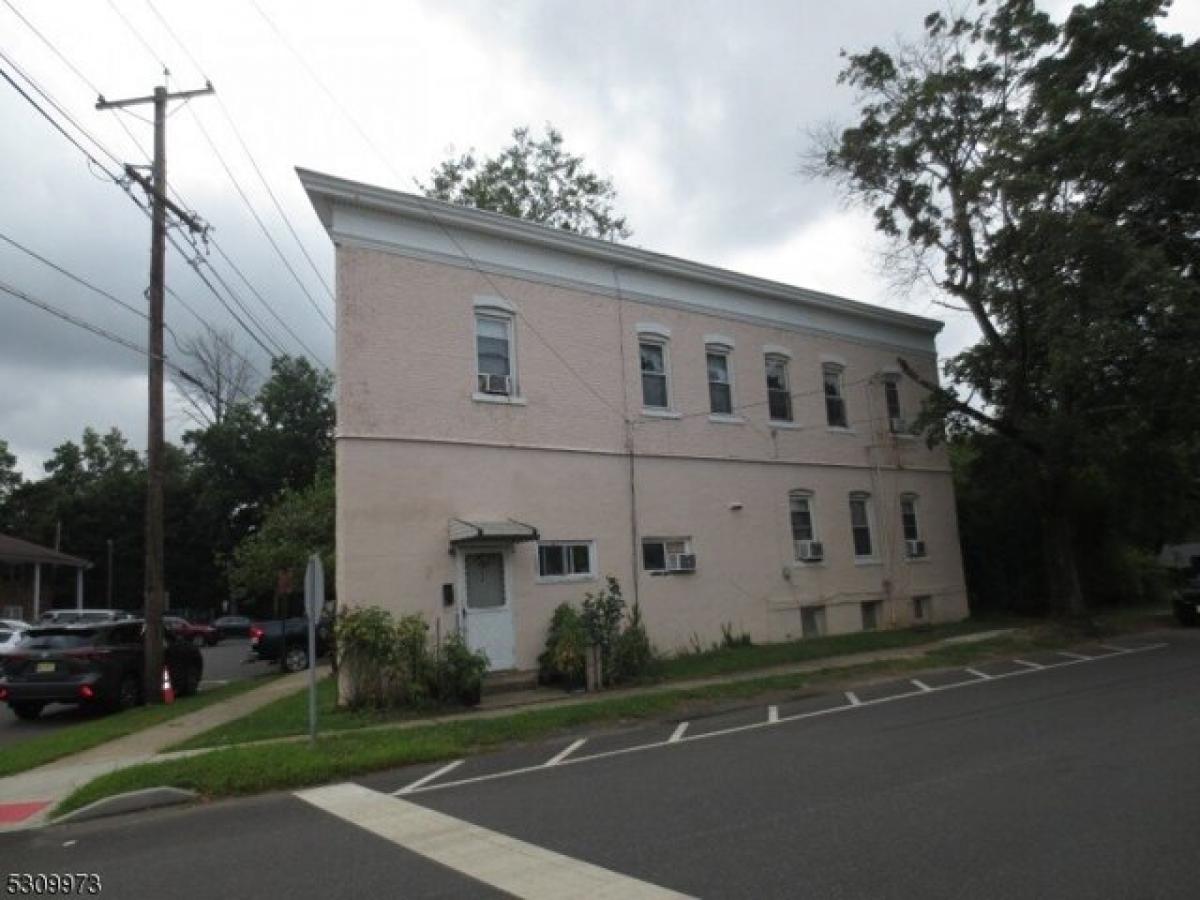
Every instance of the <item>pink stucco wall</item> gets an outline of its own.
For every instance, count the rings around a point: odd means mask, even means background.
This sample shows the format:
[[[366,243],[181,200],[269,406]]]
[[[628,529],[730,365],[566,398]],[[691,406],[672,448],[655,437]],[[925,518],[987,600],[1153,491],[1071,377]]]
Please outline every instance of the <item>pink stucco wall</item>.
[[[724,622],[762,641],[800,637],[800,607],[824,605],[829,632],[861,628],[860,602],[882,598],[881,627],[910,623],[912,595],[932,595],[934,620],[956,620],[967,613],[950,478],[944,453],[887,433],[882,386],[867,379],[903,357],[930,377],[935,377],[933,353],[911,352],[500,275],[344,245],[338,249],[338,595],[341,603],[383,605],[398,611],[418,611],[453,628],[455,610],[442,607],[440,585],[457,581],[456,559],[447,544],[447,519],[514,519],[536,525],[544,539],[595,540],[601,575],[616,574],[630,599],[637,593],[654,642],[666,650],[716,639]],[[474,302],[499,292],[515,306],[517,372],[523,406],[473,401],[475,366]],[[527,542],[511,550],[518,667],[533,666],[553,607],[600,586],[598,582],[543,584],[536,580],[536,549]],[[631,535],[630,434],[633,446],[639,534],[691,536],[699,567],[694,575],[653,576],[635,573]],[[642,416],[636,328],[640,322],[669,327],[673,420]],[[703,338],[710,333],[733,338],[734,404],[743,424],[710,422]],[[774,344],[789,349],[796,429],[772,429],[767,420],[763,347]],[[812,491],[818,536],[826,546],[825,562],[812,566],[793,562],[787,492],[799,487]],[[851,490],[871,493],[879,562],[860,565],[852,557],[848,501]],[[822,358],[844,360],[850,432],[828,430],[820,391]],[[921,527],[930,555],[920,562],[903,559],[898,500],[903,491],[918,494]],[[920,388],[904,379],[900,388],[905,416],[914,417],[920,405]]]

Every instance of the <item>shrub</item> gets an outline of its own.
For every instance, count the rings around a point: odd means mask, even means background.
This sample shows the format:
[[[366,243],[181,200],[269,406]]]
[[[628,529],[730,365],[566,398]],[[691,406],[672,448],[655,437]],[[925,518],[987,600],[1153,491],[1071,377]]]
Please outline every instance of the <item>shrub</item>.
[[[581,617],[588,644],[599,646],[604,676],[606,681],[611,680],[613,649],[620,634],[625,605],[617,578],[608,575],[605,588],[595,594],[588,592],[583,600]]]
[[[728,622],[721,625],[721,632],[722,636],[721,645],[722,648],[728,648],[747,647],[752,646],[752,639],[750,634],[744,631],[735,635],[733,631],[733,626],[732,622]]]
[[[579,612],[564,602],[555,609],[551,619],[544,651],[539,657],[539,681],[548,684],[562,684],[569,689],[584,684],[585,672],[585,652],[588,638]]]
[[[436,694],[442,702],[459,703],[469,706],[477,705],[480,701],[484,675],[490,663],[485,653],[472,651],[461,634],[456,632],[449,637],[441,648],[436,676]]]
[[[654,675],[658,660],[657,655],[647,635],[639,604],[635,602],[629,611],[625,627],[616,640],[612,656],[612,680],[617,683],[643,679]]]

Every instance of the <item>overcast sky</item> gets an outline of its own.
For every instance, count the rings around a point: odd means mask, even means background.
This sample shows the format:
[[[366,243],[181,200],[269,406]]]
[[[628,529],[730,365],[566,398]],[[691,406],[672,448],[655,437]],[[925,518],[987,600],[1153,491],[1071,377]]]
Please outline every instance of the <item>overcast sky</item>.
[[[129,113],[97,112],[94,91],[13,14],[14,6],[109,99],[149,94],[167,65],[173,91],[198,87],[209,77],[220,95],[176,107],[168,123],[169,179],[189,206],[210,224],[221,248],[296,335],[289,335],[215,251],[212,265],[287,351],[299,353],[298,338],[329,364],[333,337],[312,303],[331,319],[332,249],[293,173],[295,165],[407,190],[449,153],[497,151],[515,125],[553,122],[596,171],[612,175],[637,246],[947,320],[938,351],[949,356],[974,338],[970,322],[930,303],[930,295],[897,296],[879,271],[879,242],[865,213],[845,208],[830,187],[797,175],[809,128],[852,120],[852,94],[836,84],[840,49],[856,50],[915,34],[936,0],[770,0],[657,2],[416,2],[259,0],[265,19],[250,2],[156,0],[0,0],[0,49],[122,161],[145,162],[121,122],[145,148],[152,142],[149,124]],[[0,231],[140,309],[148,277],[149,224],[146,216],[7,84],[0,80],[0,122],[6,164],[0,169]],[[0,293],[0,430],[29,476],[38,477],[51,448],[90,426],[121,428],[141,450],[145,435],[145,358]],[[145,346],[145,321],[58,275],[0,240],[0,281]],[[167,323],[181,339],[200,330],[200,318],[233,332],[240,349],[265,371],[267,357],[173,252],[168,256],[168,284],[198,316],[168,297]],[[203,125],[311,298],[306,297],[250,214],[200,130]],[[302,256],[238,140],[239,133],[321,275]],[[1200,31],[1200,2],[1175,9],[1167,26],[1194,38]],[[171,395],[168,436],[176,440],[188,423]],[[336,105],[305,68],[307,64],[336,99]],[[1046,2],[1057,18],[1070,4]],[[155,8],[188,50],[171,39]],[[299,51],[299,62],[272,26]]]

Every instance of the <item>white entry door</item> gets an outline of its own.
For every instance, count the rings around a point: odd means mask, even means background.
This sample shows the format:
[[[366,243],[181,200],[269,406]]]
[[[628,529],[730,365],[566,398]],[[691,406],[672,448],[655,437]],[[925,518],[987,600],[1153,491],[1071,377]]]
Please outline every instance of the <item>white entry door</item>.
[[[515,639],[512,604],[507,585],[504,553],[499,550],[466,551],[464,559],[464,576],[465,598],[463,609],[467,643],[472,650],[481,650],[486,653],[492,670],[512,669],[515,664]]]

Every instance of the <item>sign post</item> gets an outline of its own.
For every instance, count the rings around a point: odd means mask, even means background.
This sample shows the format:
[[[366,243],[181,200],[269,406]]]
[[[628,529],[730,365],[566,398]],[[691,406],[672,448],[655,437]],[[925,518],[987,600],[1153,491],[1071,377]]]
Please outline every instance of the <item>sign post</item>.
[[[324,607],[324,577],[323,568],[319,554],[313,553],[309,558],[305,578],[304,595],[308,632],[309,690],[309,731],[310,745],[315,743],[316,733],[316,635],[317,619]]]

